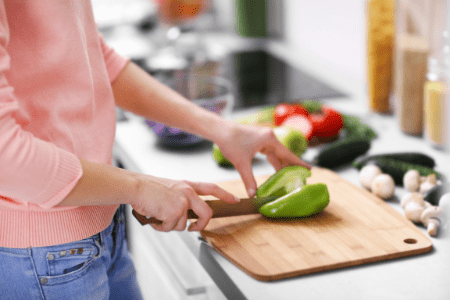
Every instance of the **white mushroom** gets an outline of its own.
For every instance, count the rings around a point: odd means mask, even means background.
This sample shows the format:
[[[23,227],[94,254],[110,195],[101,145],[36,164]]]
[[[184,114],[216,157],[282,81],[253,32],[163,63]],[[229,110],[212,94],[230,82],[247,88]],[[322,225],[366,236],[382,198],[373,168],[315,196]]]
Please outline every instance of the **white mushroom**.
[[[437,184],[437,178],[435,174],[430,174],[432,175],[428,175],[423,183],[421,183],[420,188],[420,193],[424,194],[425,193]]]
[[[425,176],[421,176],[420,178],[420,182],[421,184],[426,181],[427,177]]]
[[[432,206],[423,211],[421,215],[421,221],[427,229],[428,234],[431,236],[435,236],[440,223],[440,219],[442,215],[442,207]]]
[[[374,165],[365,165],[361,170],[359,174],[359,180],[362,186],[370,190],[371,188],[372,181],[373,181],[375,177],[382,174],[382,171],[378,166]]]
[[[410,193],[405,195],[401,200],[401,205],[404,209],[406,218],[411,221],[417,223],[421,222],[421,217],[422,213],[427,207],[428,206],[424,200],[423,195],[419,193],[415,192],[414,193]]]
[[[418,171],[416,170],[410,170],[405,173],[405,174],[403,178],[403,184],[406,190],[410,192],[415,192],[419,190],[421,183],[421,177]]]
[[[411,201],[414,201],[422,205],[423,205],[424,199],[423,195],[417,192],[411,192],[413,193],[408,193],[404,195],[401,199],[401,206],[404,210],[405,208],[407,203]]]
[[[390,175],[386,174],[380,174],[382,175],[377,175],[373,180],[371,186],[371,191],[377,196],[383,199],[387,199],[391,198],[394,194],[395,190],[395,183],[393,179]]]

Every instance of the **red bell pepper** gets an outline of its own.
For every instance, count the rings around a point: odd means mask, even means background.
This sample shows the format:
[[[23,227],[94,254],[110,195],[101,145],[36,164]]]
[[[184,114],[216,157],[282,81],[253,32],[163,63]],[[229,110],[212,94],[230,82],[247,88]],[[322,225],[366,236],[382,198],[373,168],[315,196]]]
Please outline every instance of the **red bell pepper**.
[[[339,132],[342,128],[344,124],[341,114],[329,106],[325,105],[322,105],[320,113],[313,113],[309,114],[309,118],[311,122],[313,127],[314,135],[319,138],[324,138],[333,137],[339,134]]]
[[[273,118],[275,126],[279,126],[288,118],[295,115],[299,115],[307,117],[309,115],[306,109],[302,106],[298,104],[288,104],[282,103],[284,104],[279,104],[275,107],[274,114],[274,118]]]

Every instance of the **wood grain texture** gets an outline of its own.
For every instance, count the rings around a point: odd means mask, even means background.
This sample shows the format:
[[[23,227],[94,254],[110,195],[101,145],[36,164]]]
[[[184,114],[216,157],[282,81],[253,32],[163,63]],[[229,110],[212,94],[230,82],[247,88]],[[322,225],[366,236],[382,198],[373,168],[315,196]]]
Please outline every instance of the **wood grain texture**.
[[[332,171],[315,167],[312,170],[312,176],[306,180],[308,184],[321,182],[327,184],[330,194],[330,203],[326,209],[319,214],[310,217],[287,220],[272,220],[259,215],[252,215],[211,219],[207,227],[201,233],[202,237],[220,253],[243,271],[258,280],[267,281],[275,280],[352,266],[426,253],[432,249],[432,242],[416,226],[382,200],[369,192],[347,181]],[[241,197],[247,196],[242,181],[237,180],[217,183],[222,187]],[[257,177],[258,184],[264,182],[269,176]]]

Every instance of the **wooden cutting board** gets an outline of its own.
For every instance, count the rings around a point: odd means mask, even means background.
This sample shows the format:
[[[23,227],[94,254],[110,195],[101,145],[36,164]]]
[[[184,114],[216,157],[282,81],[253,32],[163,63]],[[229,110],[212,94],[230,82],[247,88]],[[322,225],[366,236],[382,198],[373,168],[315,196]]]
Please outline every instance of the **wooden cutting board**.
[[[325,210],[315,216],[287,221],[271,220],[259,215],[252,215],[211,219],[207,227],[201,233],[202,237],[220,253],[243,271],[258,280],[267,281],[275,280],[335,269],[358,265],[426,253],[432,249],[432,244],[428,237],[412,223],[382,200],[369,192],[347,181],[332,171],[315,167],[312,170],[312,176],[306,180],[308,184],[322,182],[327,184],[330,195],[330,203]],[[222,187],[238,196],[245,197],[247,193],[241,180],[217,183]],[[258,184],[264,182],[269,176],[257,177]]]

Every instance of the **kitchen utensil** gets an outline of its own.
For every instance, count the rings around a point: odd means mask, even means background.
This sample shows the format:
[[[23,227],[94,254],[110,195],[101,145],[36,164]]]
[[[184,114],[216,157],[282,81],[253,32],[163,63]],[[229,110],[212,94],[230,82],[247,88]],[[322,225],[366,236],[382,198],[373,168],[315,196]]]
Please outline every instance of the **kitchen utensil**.
[[[432,249],[432,244],[428,237],[415,225],[381,199],[344,179],[331,170],[313,167],[312,176],[307,179],[307,185],[320,182],[327,184],[330,195],[330,203],[322,212],[314,216],[289,220],[276,220],[265,218],[258,214],[232,217],[211,219],[206,228],[201,233],[202,237],[216,250],[235,265],[253,278],[264,281],[275,280],[353,266],[388,260],[425,253]],[[217,183],[221,187],[238,196],[246,195],[245,188],[241,180],[236,180]],[[258,185],[264,182],[269,176],[256,177]]]
[[[277,199],[277,197],[263,197],[259,198],[244,198],[240,200],[240,202],[232,204],[224,202],[220,200],[205,200],[205,203],[207,203],[213,211],[213,215],[212,218],[216,218],[234,216],[254,214],[258,214],[258,208],[264,204],[271,201]],[[148,218],[140,214],[133,210],[132,213],[136,218],[142,225],[151,224],[160,224],[161,221],[153,217]],[[193,210],[188,210],[188,219],[197,219],[198,217]]]

